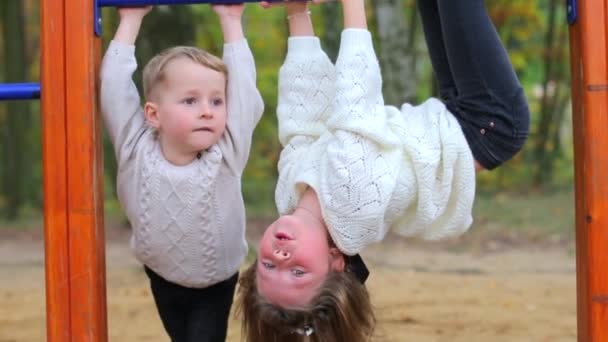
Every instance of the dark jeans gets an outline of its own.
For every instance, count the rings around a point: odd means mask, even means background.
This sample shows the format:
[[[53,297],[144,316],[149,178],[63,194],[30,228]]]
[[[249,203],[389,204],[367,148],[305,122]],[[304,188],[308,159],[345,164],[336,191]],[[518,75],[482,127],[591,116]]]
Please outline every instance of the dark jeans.
[[[165,329],[173,342],[224,342],[226,338],[229,314],[238,277],[238,273],[224,281],[209,287],[201,289],[187,288],[168,281],[158,275],[145,266],[145,271],[149,278],[152,291],[159,314]]]
[[[494,26],[487,13],[483,0],[417,0],[431,60],[439,88],[439,94],[446,106],[459,122],[476,160],[487,169],[493,169],[508,160],[521,149],[529,133],[530,116],[527,101],[520,84]]]

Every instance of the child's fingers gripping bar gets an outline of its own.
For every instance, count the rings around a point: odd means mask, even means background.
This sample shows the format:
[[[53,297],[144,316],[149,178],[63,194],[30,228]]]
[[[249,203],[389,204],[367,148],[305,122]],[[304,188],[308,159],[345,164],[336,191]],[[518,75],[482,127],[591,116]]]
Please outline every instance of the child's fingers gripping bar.
[[[98,0],[98,6],[103,7],[139,7],[149,5],[169,5],[192,4],[238,4],[248,2],[260,2],[263,0]],[[270,2],[281,2],[284,0],[264,0]],[[288,0],[291,1],[308,1],[306,0]]]

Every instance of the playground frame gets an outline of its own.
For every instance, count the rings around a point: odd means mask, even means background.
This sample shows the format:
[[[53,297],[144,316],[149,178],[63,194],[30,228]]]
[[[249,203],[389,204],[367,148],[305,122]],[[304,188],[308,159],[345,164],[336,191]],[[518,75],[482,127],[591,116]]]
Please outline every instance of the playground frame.
[[[104,226],[103,217],[103,178],[101,121],[97,106],[97,75],[99,67],[101,40],[94,32],[100,6],[195,3],[213,2],[198,0],[131,0],[64,0],[41,0],[41,84],[18,84],[1,93],[13,98],[35,98],[41,94],[43,144],[47,326],[47,341],[108,341],[107,329]],[[608,342],[608,210],[608,103],[608,0],[568,0],[569,14],[575,163],[577,306],[578,342]],[[225,2],[237,2],[233,0],[218,0]]]

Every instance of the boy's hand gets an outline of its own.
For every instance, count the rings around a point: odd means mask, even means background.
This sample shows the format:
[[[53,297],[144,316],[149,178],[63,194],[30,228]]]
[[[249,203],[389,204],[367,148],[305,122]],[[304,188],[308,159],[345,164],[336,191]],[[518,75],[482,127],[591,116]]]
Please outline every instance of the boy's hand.
[[[152,10],[152,6],[131,8],[123,7],[118,9],[120,20],[119,24],[113,40],[129,45],[133,45],[137,37],[144,16]]]
[[[244,10],[244,4],[234,4],[232,5],[213,5],[212,7],[220,19],[220,20],[225,19],[236,19],[241,20],[242,15]]]
[[[119,7],[118,10],[119,16],[121,20],[142,20],[144,16],[152,10],[153,6],[146,6],[144,7]]]
[[[227,43],[235,42],[244,38],[241,20],[244,9],[244,4],[235,4],[231,5],[213,5],[212,8],[218,15],[224,38],[224,42]]]

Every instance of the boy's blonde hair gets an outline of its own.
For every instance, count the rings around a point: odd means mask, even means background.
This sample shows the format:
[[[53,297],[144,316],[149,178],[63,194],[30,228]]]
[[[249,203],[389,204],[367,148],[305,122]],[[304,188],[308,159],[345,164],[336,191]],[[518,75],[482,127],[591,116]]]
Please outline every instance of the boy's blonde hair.
[[[267,302],[259,293],[256,284],[256,261],[240,276],[237,303],[237,313],[242,319],[242,330],[244,339],[248,342],[371,342],[376,322],[369,295],[366,288],[351,271],[337,272],[330,272],[319,292],[308,306],[298,309],[285,309]],[[307,337],[307,329],[312,333]]]
[[[176,46],[165,50],[153,57],[146,65],[143,70],[143,87],[145,98],[150,99],[152,95],[154,88],[165,79],[165,69],[169,62],[175,59],[183,57],[190,59],[190,60],[203,66],[221,73],[228,77],[228,70],[226,64],[218,57],[198,48],[189,46]]]

